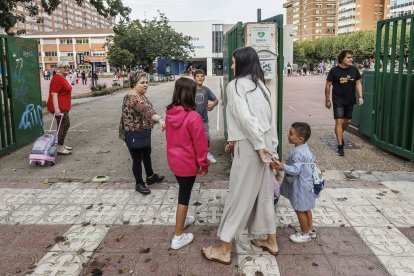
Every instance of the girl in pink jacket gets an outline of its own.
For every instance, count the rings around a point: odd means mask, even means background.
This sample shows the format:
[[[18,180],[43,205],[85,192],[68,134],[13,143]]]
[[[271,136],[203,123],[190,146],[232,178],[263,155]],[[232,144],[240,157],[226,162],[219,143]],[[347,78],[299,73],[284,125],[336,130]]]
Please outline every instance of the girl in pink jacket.
[[[188,78],[181,78],[176,81],[173,96],[172,103],[167,106],[166,117],[167,158],[170,169],[174,173],[179,185],[179,189],[178,204],[176,214],[176,218],[175,235],[171,243],[171,248],[175,249],[179,249],[192,242],[195,236],[191,233],[183,233],[183,229],[195,222],[195,216],[187,216],[188,206],[192,190],[197,174],[204,175],[208,172],[209,163],[207,159],[208,149],[205,126],[200,116],[195,110],[195,101],[196,85],[194,81]]]

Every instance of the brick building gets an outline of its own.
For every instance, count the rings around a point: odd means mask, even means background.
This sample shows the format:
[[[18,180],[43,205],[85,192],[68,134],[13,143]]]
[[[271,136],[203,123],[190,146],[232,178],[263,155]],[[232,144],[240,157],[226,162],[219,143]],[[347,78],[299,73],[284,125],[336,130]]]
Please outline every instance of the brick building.
[[[342,34],[351,33],[351,32],[376,28],[377,21],[384,19],[385,15],[385,5],[386,0],[337,0],[337,14],[336,29],[338,35]]]
[[[293,26],[292,35],[295,40],[303,41],[306,40],[311,40],[322,37],[335,35],[335,24],[336,0],[326,0],[322,1],[318,0],[289,0],[283,5],[286,10],[286,23]]]
[[[14,27],[13,31],[26,30],[26,34],[31,34],[39,32],[52,32],[60,30],[66,30],[79,28],[90,29],[106,29],[112,27],[115,22],[115,18],[111,18],[109,19],[99,15],[95,8],[88,1],[84,1],[82,6],[78,6],[75,0],[62,0],[58,8],[50,16],[40,8],[39,12],[39,16],[44,18],[43,22],[36,22],[36,19],[29,17],[28,11],[24,9],[23,3],[18,3],[15,12],[17,14],[22,14],[26,16],[26,23],[18,22]],[[41,0],[33,0],[36,4],[40,5]]]
[[[39,41],[39,68],[43,70],[55,68],[58,61],[68,61],[72,68],[89,69],[92,63],[99,72],[110,72],[110,67],[107,58],[106,38],[114,35],[113,29],[73,29],[71,30],[63,30],[55,32],[42,32],[24,36],[26,37],[35,39]],[[83,53],[86,63],[82,65],[76,63],[76,57],[77,53]]]

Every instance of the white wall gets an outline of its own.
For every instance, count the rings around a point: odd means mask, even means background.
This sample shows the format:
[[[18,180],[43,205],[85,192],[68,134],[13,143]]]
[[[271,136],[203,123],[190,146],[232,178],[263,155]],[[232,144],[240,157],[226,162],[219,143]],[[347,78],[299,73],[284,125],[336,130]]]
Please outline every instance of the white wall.
[[[170,21],[170,26],[175,29],[175,31],[184,35],[191,36],[192,40],[191,41],[194,47],[194,58],[213,58],[212,49],[212,24],[223,24],[223,21]]]

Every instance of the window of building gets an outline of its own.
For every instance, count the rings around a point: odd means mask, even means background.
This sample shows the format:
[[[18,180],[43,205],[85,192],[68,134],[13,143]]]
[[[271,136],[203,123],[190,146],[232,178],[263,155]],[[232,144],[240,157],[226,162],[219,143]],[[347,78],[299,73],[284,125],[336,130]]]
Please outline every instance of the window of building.
[[[45,56],[48,57],[50,57],[57,56],[57,52],[45,52]]]
[[[60,39],[60,44],[72,44],[73,42],[73,40],[71,39]]]
[[[89,43],[89,39],[87,38],[77,38],[76,40],[76,44],[87,44]]]

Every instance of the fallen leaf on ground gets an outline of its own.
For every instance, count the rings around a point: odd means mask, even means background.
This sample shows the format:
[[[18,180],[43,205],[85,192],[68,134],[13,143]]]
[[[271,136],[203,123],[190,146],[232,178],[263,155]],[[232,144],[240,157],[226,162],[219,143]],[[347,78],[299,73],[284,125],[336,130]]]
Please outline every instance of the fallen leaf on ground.
[[[150,248],[145,248],[143,249],[142,249],[138,252],[141,253],[149,253],[150,252]]]
[[[117,237],[116,240],[118,242],[120,242],[123,238],[125,236],[121,235]]]

